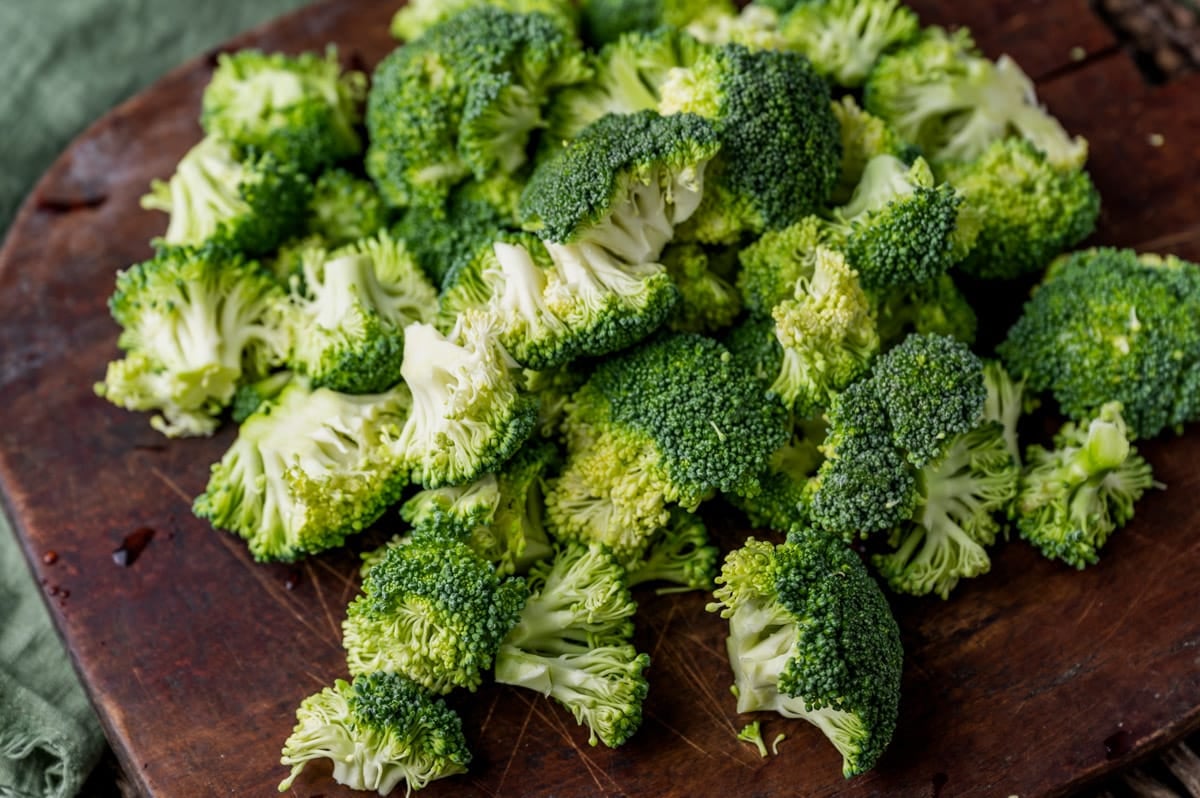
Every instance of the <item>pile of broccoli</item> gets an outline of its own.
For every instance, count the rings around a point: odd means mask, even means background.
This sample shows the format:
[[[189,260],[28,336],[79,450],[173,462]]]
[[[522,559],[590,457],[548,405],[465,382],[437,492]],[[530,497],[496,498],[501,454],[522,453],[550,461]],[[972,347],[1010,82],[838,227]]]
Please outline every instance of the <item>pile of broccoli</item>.
[[[984,577],[999,542],[1018,537],[1069,568],[1092,567],[1145,492],[1162,487],[1132,443],[1200,419],[1200,267],[1177,258],[1102,248],[1069,252],[1095,229],[1100,198],[1085,168],[1087,149],[1039,104],[1031,81],[1010,58],[987,59],[966,31],[926,27],[898,0],[759,0],[746,6],[696,0],[413,0],[395,16],[391,30],[402,43],[368,76],[341,66],[336,51],[295,56],[248,51],[222,55],[203,98],[202,138],[142,202],[170,216],[153,258],[119,273],[110,305],[122,351],[95,390],[115,405],[154,413],[150,424],[168,436],[211,436],[231,416],[238,433],[194,504],[195,514],[244,539],[254,559],[289,561],[330,549],[378,522],[398,534],[363,559],[362,583],[342,626],[348,675],[302,703],[283,753],[287,788],[310,760],[330,759],[337,782],[385,794],[403,781],[410,790],[467,770],[471,732],[440,696],[492,682],[531,689],[561,703],[596,745],[621,746],[638,730],[653,679],[650,658],[632,643],[638,601],[667,591],[715,591],[709,609],[725,617],[737,712],[769,711],[811,722],[841,753],[847,778],[874,767],[897,726],[903,651],[885,591],[946,598],[964,581]],[[995,352],[976,346],[976,304],[1002,279],[1038,283]],[[706,524],[724,501],[743,513],[757,535],[714,545]],[[1025,420],[1037,407],[1061,429],[1042,440]],[[767,755],[758,718],[742,734]]]

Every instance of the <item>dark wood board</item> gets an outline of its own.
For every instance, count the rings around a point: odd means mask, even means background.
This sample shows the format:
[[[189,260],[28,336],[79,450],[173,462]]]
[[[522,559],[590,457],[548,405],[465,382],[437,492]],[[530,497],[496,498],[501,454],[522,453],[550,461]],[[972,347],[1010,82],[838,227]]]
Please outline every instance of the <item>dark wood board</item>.
[[[355,587],[356,553],[345,550],[291,566],[256,566],[238,542],[192,517],[189,505],[234,434],[229,428],[210,440],[165,441],[139,416],[106,405],[90,389],[118,350],[105,306],[115,271],[146,256],[165,219],[136,205],[151,177],[165,177],[200,134],[195,118],[212,57],[186,65],[85,132],[40,182],[0,252],[0,392],[6,408],[0,430],[0,488],[21,542],[112,742],[140,791],[152,796],[271,795],[284,774],[277,757],[301,698],[344,674],[338,624]],[[462,710],[476,758],[469,775],[433,785],[427,795],[690,796],[711,795],[988,796],[1060,794],[1132,761],[1200,726],[1200,508],[1200,428],[1180,438],[1149,443],[1143,448],[1169,490],[1142,503],[1136,520],[1110,543],[1102,564],[1082,574],[1048,563],[1017,541],[995,551],[993,573],[961,587],[951,600],[895,600],[908,654],[901,719],[892,747],[872,774],[844,783],[834,749],[804,723],[763,716],[767,739],[786,732],[779,756],[764,760],[733,736],[746,720],[733,713],[720,619],[703,612],[704,595],[640,595],[638,643],[654,657],[643,731],[622,751],[588,748],[585,734],[560,708],[534,695],[490,686],[451,699]],[[971,23],[987,51],[1038,64],[1045,100],[1070,128],[1092,140],[1092,166],[1107,206],[1098,241],[1146,245],[1200,259],[1197,79],[1160,88],[1146,87],[1122,52],[1071,64],[1056,57],[1078,43],[1066,31],[1104,33],[1080,1],[1003,4],[1022,24],[1003,27],[988,3],[920,3],[926,20]],[[392,47],[385,29],[396,3],[353,0],[316,5],[230,43],[293,51],[338,43],[345,60],[371,66]],[[126,535],[144,526],[157,533],[136,563],[120,568],[111,556]],[[298,780],[293,796],[347,796],[316,767]],[[737,530],[718,530],[728,544]]]

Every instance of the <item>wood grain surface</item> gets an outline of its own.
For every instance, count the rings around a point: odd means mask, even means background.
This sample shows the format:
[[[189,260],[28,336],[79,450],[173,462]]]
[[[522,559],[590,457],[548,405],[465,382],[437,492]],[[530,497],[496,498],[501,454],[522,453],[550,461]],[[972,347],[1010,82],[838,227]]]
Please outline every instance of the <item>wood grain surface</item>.
[[[216,795],[269,796],[285,772],[277,761],[300,699],[345,673],[338,627],[355,585],[356,552],[333,553],[292,566],[256,566],[239,542],[192,517],[189,504],[235,433],[228,428],[212,440],[164,441],[143,416],[124,412],[94,397],[91,387],[118,352],[105,304],[116,271],[151,254],[147,241],[164,230],[165,217],[137,208],[150,178],[165,177],[200,134],[196,120],[201,92],[215,62],[211,55],[182,67],[93,126],[54,165],[23,208],[0,256],[0,488],[21,542],[115,749],[143,794],[168,798]],[[844,783],[835,750],[804,723],[762,715],[766,740],[785,733],[778,756],[765,759],[733,736],[748,719],[735,715],[720,620],[702,611],[706,596],[639,593],[638,644],[654,658],[644,728],[619,752],[595,747],[562,709],[537,695],[489,685],[451,699],[463,714],[476,758],[469,775],[431,785],[426,795],[680,796],[769,795],[1029,796],[1062,794],[1142,756],[1200,726],[1200,427],[1180,438],[1149,443],[1142,449],[1170,489],[1143,502],[1135,521],[1111,541],[1101,564],[1081,574],[1044,560],[1018,541],[999,547],[991,574],[961,586],[951,601],[895,600],[907,655],[901,718],[893,745],[874,772]],[[1096,241],[1169,251],[1200,260],[1200,76],[1161,87],[1148,86],[1083,0],[979,3],[914,2],[927,22],[970,24],[991,57],[1008,51],[1038,79],[1043,98],[1069,129],[1091,139],[1091,168],[1106,208]],[[320,3],[230,43],[292,52],[337,43],[346,62],[371,67],[391,48],[386,25],[397,4],[373,0]],[[311,798],[349,795],[313,766],[289,794]],[[122,568],[112,556],[127,535],[144,527],[155,534],[139,558]],[[398,520],[394,514],[355,548],[378,542]],[[731,545],[739,530],[719,527],[718,540]]]

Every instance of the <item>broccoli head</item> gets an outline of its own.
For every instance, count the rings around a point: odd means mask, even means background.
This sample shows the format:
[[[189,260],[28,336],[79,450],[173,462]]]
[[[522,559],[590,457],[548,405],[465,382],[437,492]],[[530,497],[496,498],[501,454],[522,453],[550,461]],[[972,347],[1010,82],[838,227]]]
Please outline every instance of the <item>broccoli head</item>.
[[[919,34],[920,26],[917,14],[898,0],[814,0],[798,3],[780,21],[780,33],[788,48],[797,50],[810,60],[817,72],[839,86],[853,88],[861,86],[881,54],[909,42]]]

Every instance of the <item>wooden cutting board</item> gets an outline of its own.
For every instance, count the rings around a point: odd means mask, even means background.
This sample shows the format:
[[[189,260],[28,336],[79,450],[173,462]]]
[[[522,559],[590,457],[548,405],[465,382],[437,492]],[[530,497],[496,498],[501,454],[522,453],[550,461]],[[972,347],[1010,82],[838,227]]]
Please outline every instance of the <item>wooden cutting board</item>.
[[[121,759],[139,790],[152,796],[271,795],[285,772],[277,761],[300,699],[345,673],[338,626],[355,589],[356,553],[334,553],[291,566],[256,566],[239,543],[191,516],[190,504],[235,432],[227,428],[214,439],[165,442],[142,416],[121,411],[92,396],[92,386],[118,351],[105,304],[116,270],[150,255],[148,240],[164,230],[164,216],[140,210],[136,201],[153,177],[165,177],[200,134],[196,117],[215,52],[181,68],[95,124],[53,165],[21,212],[0,255],[0,482],[4,500],[54,617]],[[896,599],[907,655],[902,711],[894,743],[874,772],[844,783],[834,749],[804,723],[762,715],[767,741],[785,732],[778,756],[763,759],[733,736],[747,720],[734,713],[720,619],[704,612],[705,595],[639,596],[638,643],[654,658],[644,728],[623,750],[588,747],[585,734],[560,707],[532,694],[489,686],[451,699],[462,712],[476,758],[469,775],[433,785],[427,795],[688,796],[722,795],[991,796],[1059,794],[1140,758],[1200,725],[1200,426],[1181,438],[1150,443],[1143,449],[1169,490],[1143,503],[1134,522],[1111,542],[1100,565],[1080,574],[1044,560],[1017,541],[996,550],[992,574],[961,586],[951,601]],[[1070,130],[1091,139],[1091,169],[1106,207],[1097,240],[1200,257],[1200,75],[1162,87],[1148,86],[1083,0],[972,3],[916,2],[926,22],[969,23],[990,56],[1010,52],[1038,81],[1042,98]],[[369,68],[392,48],[386,25],[398,3],[349,0],[316,5],[229,43],[295,52],[336,42],[346,63]],[[348,795],[314,766],[289,793],[310,798]],[[137,558],[117,553],[127,536],[153,537]],[[394,513],[357,549],[380,540],[398,523]],[[726,546],[737,539],[736,529],[716,530]]]

